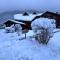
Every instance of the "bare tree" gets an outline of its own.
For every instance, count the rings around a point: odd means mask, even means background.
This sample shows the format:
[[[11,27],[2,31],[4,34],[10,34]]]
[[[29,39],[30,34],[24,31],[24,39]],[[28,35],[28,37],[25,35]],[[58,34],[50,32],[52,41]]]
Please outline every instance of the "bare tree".
[[[28,33],[28,29],[24,29],[23,32],[24,34],[25,32],[25,40],[27,36],[26,35],[27,31]]]

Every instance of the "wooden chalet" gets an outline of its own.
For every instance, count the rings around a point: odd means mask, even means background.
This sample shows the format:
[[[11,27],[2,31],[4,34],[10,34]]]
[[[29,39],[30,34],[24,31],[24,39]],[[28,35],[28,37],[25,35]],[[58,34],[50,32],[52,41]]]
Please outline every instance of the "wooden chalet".
[[[31,23],[36,19],[40,18],[40,17],[43,17],[43,18],[55,19],[56,20],[56,26],[57,28],[60,28],[60,14],[57,13],[49,12],[48,11],[41,14],[41,15],[36,15],[36,16],[34,16],[32,15],[30,16],[30,15],[26,15],[26,16],[20,15],[18,14],[19,17],[16,17],[16,19],[13,20],[8,20],[8,21],[6,21],[4,24],[7,26],[11,26],[12,24],[20,24],[22,26],[23,29],[28,29],[28,30],[31,29]],[[26,13],[24,15],[26,14]],[[26,18],[28,18],[26,19]],[[31,16],[32,16],[32,17]]]
[[[23,30],[25,28],[25,24],[24,23],[13,20],[8,20],[5,22],[3,23],[7,26],[5,27],[9,27],[14,24],[15,25],[16,24],[20,24],[22,27]]]
[[[54,19],[56,20],[56,27],[59,28],[60,28],[60,14],[47,11],[46,12],[39,16],[37,16],[31,21],[35,21],[33,20],[37,19],[41,17],[45,18]]]
[[[23,27],[22,25],[23,29],[27,29],[30,30],[31,28],[31,21],[27,21],[19,20],[15,20],[21,22],[25,24]]]
[[[26,29],[30,30],[31,29],[31,25],[32,19],[36,16],[32,14],[26,15],[25,16],[26,13],[23,14],[18,14],[14,15],[14,20],[17,21],[21,22],[25,24],[24,29]]]

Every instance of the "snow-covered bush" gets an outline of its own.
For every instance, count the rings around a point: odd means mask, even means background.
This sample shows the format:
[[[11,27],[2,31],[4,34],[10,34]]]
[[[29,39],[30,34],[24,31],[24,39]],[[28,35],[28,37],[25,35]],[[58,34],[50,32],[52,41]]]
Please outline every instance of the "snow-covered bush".
[[[22,28],[20,24],[15,24],[15,30],[17,33],[19,37],[22,33]]]
[[[11,32],[15,32],[15,28],[14,24],[10,26],[11,30]]]
[[[6,32],[6,33],[10,33],[17,32],[17,33],[19,37],[22,33],[22,28],[20,24],[16,24],[14,25],[14,24],[9,27],[7,27],[5,28]]]
[[[32,30],[34,31],[35,35],[35,39],[39,41],[39,42],[44,44],[45,42],[47,44],[49,40],[53,35],[53,30],[54,30],[56,26],[55,21],[54,19],[42,18],[38,18],[40,19],[36,19],[36,20],[32,22],[31,27],[32,25]],[[52,24],[52,22],[53,22],[53,23]]]
[[[15,32],[15,29],[10,27],[6,27],[5,29],[6,33],[11,33]]]
[[[15,31],[14,24],[9,27],[5,27],[6,33],[14,33]]]
[[[6,27],[5,29],[7,34],[8,33],[14,33],[15,31],[14,25],[13,25],[9,27]]]

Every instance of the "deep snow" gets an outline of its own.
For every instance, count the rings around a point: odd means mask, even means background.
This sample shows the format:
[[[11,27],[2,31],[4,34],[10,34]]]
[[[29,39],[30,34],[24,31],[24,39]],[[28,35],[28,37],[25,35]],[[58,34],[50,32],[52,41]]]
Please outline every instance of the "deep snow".
[[[23,39],[24,40],[19,40],[20,37],[18,37],[17,33],[5,33],[5,30],[0,30],[0,60],[60,60],[60,43],[59,45],[60,41],[59,38],[60,40],[60,35],[59,37],[60,33],[60,29],[59,32],[54,33],[54,34],[53,38],[51,38],[48,44],[49,45],[44,45],[40,44],[35,40],[31,38]],[[33,36],[33,31],[29,31],[27,34],[27,38],[29,34],[30,37],[32,33]],[[57,31],[58,31],[58,29],[54,30]]]

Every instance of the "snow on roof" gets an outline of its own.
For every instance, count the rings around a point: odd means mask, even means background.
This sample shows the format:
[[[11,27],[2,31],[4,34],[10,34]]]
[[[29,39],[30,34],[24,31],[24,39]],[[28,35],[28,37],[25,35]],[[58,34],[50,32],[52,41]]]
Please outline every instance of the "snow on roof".
[[[13,20],[9,20],[15,23],[21,24],[25,24],[24,23]]]
[[[14,15],[14,19],[26,21],[32,21],[34,17],[35,18],[37,16],[42,15],[42,13],[38,14],[29,14],[28,16],[24,16],[21,14],[16,14]]]
[[[40,14],[36,14],[36,16],[39,16],[43,14],[44,13],[38,13]]]

